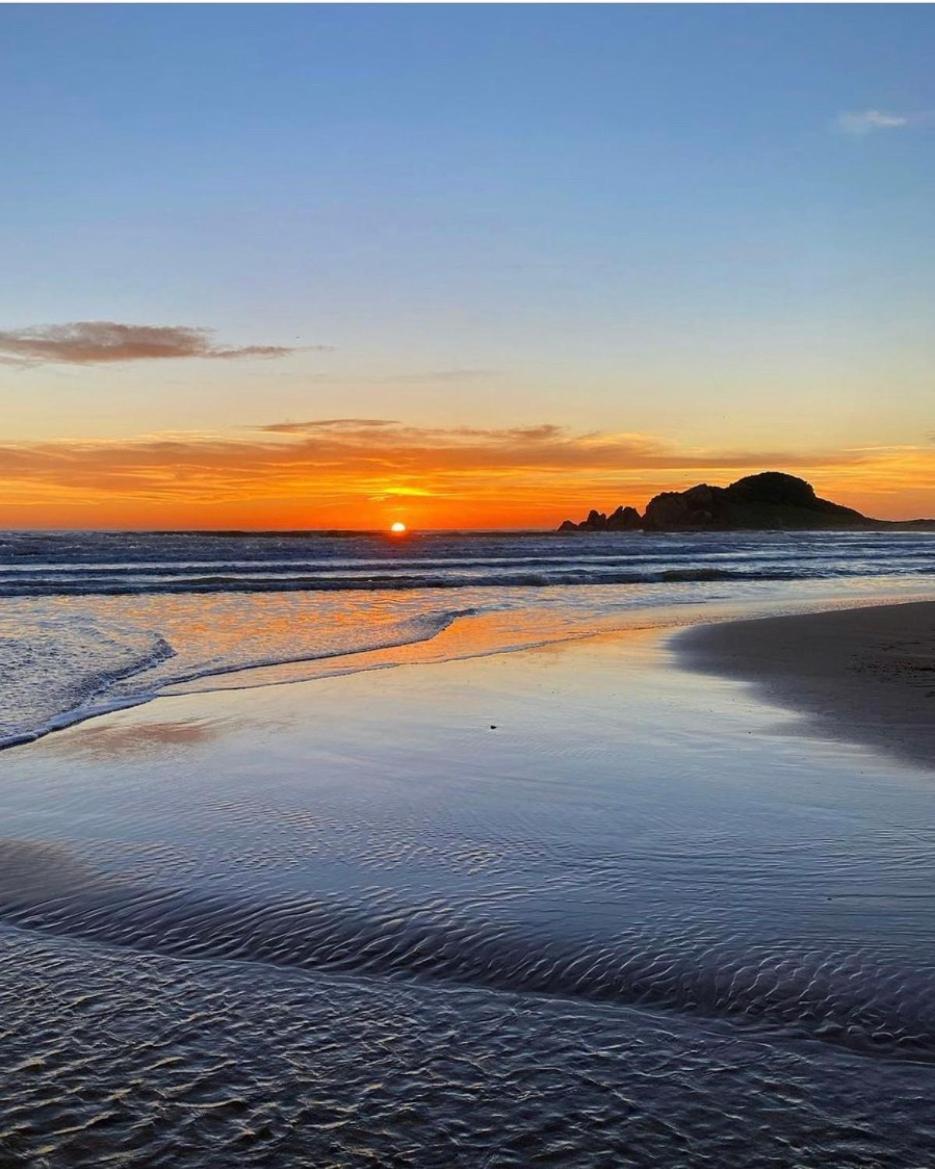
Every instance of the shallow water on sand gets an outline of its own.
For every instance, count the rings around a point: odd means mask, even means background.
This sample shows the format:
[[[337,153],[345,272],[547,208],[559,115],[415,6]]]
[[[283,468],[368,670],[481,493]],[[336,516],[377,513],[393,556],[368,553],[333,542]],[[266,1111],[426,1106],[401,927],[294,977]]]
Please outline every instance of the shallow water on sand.
[[[850,746],[793,736],[793,717],[753,701],[742,686],[673,670],[653,634],[627,634],[478,659],[406,667],[249,691],[168,698],[98,719],[6,753],[0,786],[0,960],[5,1062],[0,1071],[0,1151],[15,1164],[418,1166],[926,1166],[935,1143],[935,904],[932,900],[933,776]]]
[[[501,649],[641,623],[671,624],[676,610],[721,605],[779,608],[931,595],[935,568],[935,534],[922,532],[754,533],[421,533],[399,540],[378,534],[0,532],[0,748],[107,709],[138,703],[173,685],[244,685],[245,672],[290,662],[289,675],[317,676],[333,660],[345,671],[359,668],[362,655],[432,642],[441,634],[479,621],[498,626],[492,641]]]

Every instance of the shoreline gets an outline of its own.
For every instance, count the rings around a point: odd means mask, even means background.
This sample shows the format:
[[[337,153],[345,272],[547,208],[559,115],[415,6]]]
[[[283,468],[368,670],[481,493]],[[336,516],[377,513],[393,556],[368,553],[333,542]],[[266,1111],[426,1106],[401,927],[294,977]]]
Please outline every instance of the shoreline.
[[[751,686],[756,697],[794,710],[806,720],[805,731],[887,752],[903,761],[932,768],[935,762],[935,601],[920,601],[702,625],[679,633],[669,641],[680,665],[692,671],[743,681]]]
[[[82,723],[25,746],[5,792],[9,841],[0,843],[0,898],[14,914],[21,845],[66,849],[41,863],[55,880],[57,855],[81,865],[68,906],[53,908],[47,927],[58,936],[185,958],[224,960],[231,954],[269,967],[422,979],[441,986],[657,1009],[708,1020],[743,1018],[751,1001],[769,1026],[802,1021],[804,1034],[863,1052],[876,1050],[862,1021],[849,1031],[822,998],[812,1005],[829,1028],[815,1035],[810,1017],[799,1020],[800,999],[822,969],[801,953],[802,983],[778,1009],[752,972],[761,958],[736,952],[733,940],[758,900],[764,868],[785,873],[786,841],[795,839],[784,889],[797,924],[806,912],[825,923],[855,882],[835,865],[828,869],[828,825],[811,814],[816,793],[877,823],[898,783],[884,761],[867,759],[867,783],[854,784],[847,752],[818,757],[794,735],[777,744],[765,713],[737,701],[736,686],[707,686],[672,662],[662,630],[650,628],[530,647],[527,652],[420,662],[389,687],[366,671],[321,678],[315,688],[282,686],[172,695]],[[581,937],[552,926],[565,918],[565,856],[574,839],[589,842],[575,869],[596,928],[609,919],[629,938],[617,974],[600,959],[616,932],[593,950],[589,928]],[[555,885],[526,884],[518,934],[507,945],[475,899],[480,881],[495,904],[504,878],[511,890],[514,856],[532,867],[560,865]],[[315,894],[308,914],[291,900],[286,932],[269,934],[256,925],[254,897],[277,923],[282,899]],[[929,810],[924,787],[909,787],[910,821],[922,823]],[[806,830],[812,837],[812,876],[802,887],[800,847]],[[198,864],[208,842],[211,904],[202,900]],[[101,914],[102,882],[117,874],[121,882],[106,913]],[[464,927],[485,956],[479,966],[459,942]],[[709,898],[718,887],[741,918],[725,925],[722,898]],[[425,906],[441,892],[457,899],[436,915]],[[727,972],[730,994],[712,988],[713,971]],[[335,949],[348,928],[366,944]],[[674,914],[669,935],[657,937],[660,915]],[[732,851],[738,831],[747,839],[747,855]],[[151,912],[152,881],[160,883],[160,907]],[[49,806],[66,831],[49,833]],[[673,947],[681,954],[678,976],[670,981]],[[499,911],[511,921],[513,894]],[[584,978],[577,945],[589,956]],[[517,966],[515,945],[531,959]]]
[[[36,1003],[13,1036],[0,1096],[19,1107],[29,1144],[81,1166],[159,1131],[186,1148],[216,1094],[213,1068],[236,1067],[234,1107],[209,1110],[205,1138],[242,1160],[244,1122],[299,1136],[294,1160],[357,1162],[371,1125],[391,1154],[413,1140],[413,1114],[400,1110],[395,1087],[374,1103],[373,1056],[389,1053],[381,1077],[425,1105],[420,1140],[433,1149],[461,1124],[439,1109],[489,1090],[492,1063],[507,1125],[540,1109],[550,1131],[523,1149],[554,1151],[556,1126],[578,1123],[580,1083],[603,1085],[582,1126],[581,1165],[628,1159],[640,1123],[656,1134],[661,1099],[670,1123],[646,1163],[671,1164],[704,1139],[708,1115],[718,1122],[705,1163],[748,1169],[750,1121],[731,1105],[760,1076],[772,1130],[777,1082],[791,1093],[772,1150],[781,1165],[791,1142],[827,1161],[829,1131],[902,1151],[887,1169],[925,1163],[926,1100],[935,1083],[935,935],[928,842],[935,827],[929,777],[877,755],[774,732],[795,720],[745,698],[742,685],[681,670],[668,646],[674,632],[653,627],[470,659],[439,658],[388,674],[337,674],[304,684],[174,695],[94,719],[23,747],[1,778],[0,909],[9,1004]],[[75,1145],[87,1098],[106,1099],[130,1086],[103,1144]],[[311,1126],[296,1075],[314,1080],[320,1107],[349,1120],[347,1129]],[[47,1080],[17,1071],[34,1060],[68,1072],[60,1104],[50,1111]],[[890,1136],[875,1101],[907,1100]],[[518,1052],[526,1062],[505,1081],[499,1072]],[[649,1074],[663,1077],[647,1106],[642,1103]],[[496,1130],[473,1161],[496,1156]],[[347,1067],[364,1069],[349,1092]],[[439,1067],[452,1089],[439,1095]]]
[[[349,649],[271,661],[233,664],[163,681],[137,692],[107,695],[106,690],[60,711],[38,725],[0,735],[0,753],[19,748],[85,723],[165,698],[229,691],[263,689],[411,665],[422,665],[535,650],[544,646],[654,631],[672,648],[686,646],[689,654],[677,663],[682,668],[755,682],[764,681],[755,673],[749,677],[732,661],[722,669],[714,655],[710,669],[705,662],[711,651],[703,649],[697,654],[684,639],[729,626],[762,627],[764,623],[888,609],[934,605],[935,601],[913,599],[907,602],[889,592],[862,601],[856,593],[835,601],[830,597],[779,599],[734,598],[728,601],[699,601],[693,604],[638,607],[605,616],[603,621],[568,626],[560,622],[546,632],[535,627],[499,629],[500,612],[460,612],[430,636],[367,648]],[[775,698],[773,690],[764,690],[766,699]]]

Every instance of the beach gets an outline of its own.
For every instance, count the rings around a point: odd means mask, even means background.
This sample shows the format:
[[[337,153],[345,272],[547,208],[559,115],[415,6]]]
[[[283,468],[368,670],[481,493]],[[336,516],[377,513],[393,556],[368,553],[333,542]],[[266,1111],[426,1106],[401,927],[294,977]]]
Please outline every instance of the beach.
[[[933,7],[929,5],[52,4],[3,6],[7,301],[0,320],[0,1169],[935,1169],[935,435],[932,424]]]
[[[11,1164],[136,1165],[529,1166],[916,1167],[935,1141],[928,1101],[935,1089],[931,770],[849,733],[836,713],[836,738],[802,719],[803,705],[749,687],[743,656],[847,631],[852,652],[869,662],[900,632],[923,640],[931,606],[903,606],[713,625],[677,635],[692,647],[690,661],[669,628],[634,629],[449,660],[415,661],[287,684],[167,696],[87,720],[4,753],[0,791],[5,825],[0,864],[0,935],[7,1060],[0,1074],[0,1147]],[[827,695],[846,671],[816,654],[810,685]],[[875,686],[902,685],[879,671]]]
[[[921,602],[700,626],[681,635],[675,643],[682,660],[692,668],[742,679],[752,685],[757,693],[801,713],[809,730],[884,749],[889,753],[930,767],[935,759],[935,604]]]

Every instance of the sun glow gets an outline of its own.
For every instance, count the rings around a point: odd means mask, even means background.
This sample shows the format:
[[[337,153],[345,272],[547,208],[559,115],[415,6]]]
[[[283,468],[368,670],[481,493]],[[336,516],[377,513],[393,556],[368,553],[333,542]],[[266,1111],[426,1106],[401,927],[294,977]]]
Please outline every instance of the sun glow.
[[[391,524],[390,528],[390,532],[397,535],[404,534],[407,530],[406,525],[400,521],[396,521]]]

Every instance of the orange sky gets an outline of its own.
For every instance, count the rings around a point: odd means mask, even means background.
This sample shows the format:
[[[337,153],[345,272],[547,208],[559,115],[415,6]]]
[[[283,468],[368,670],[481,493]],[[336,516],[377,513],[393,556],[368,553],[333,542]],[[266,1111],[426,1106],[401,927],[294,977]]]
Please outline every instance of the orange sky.
[[[935,515],[935,446],[892,446],[823,450],[696,450],[642,434],[579,433],[549,425],[495,429],[414,427],[383,419],[324,419],[276,424],[215,434],[185,433],[125,439],[25,442],[0,446],[0,525],[8,527],[185,528],[382,528],[399,519],[414,528],[479,527],[554,527],[565,517],[580,518],[591,506],[606,510],[628,503],[641,508],[654,493],[703,481],[724,484],[745,474],[766,469],[783,470],[808,478],[820,494],[885,519]]]
[[[2,252],[16,278],[0,282],[0,525],[23,527],[211,528],[434,527],[544,527],[705,480],[719,485],[764,468],[803,474],[822,495],[884,518],[935,516],[931,304],[934,292],[931,6],[827,5],[593,5],[242,5],[6,5],[0,91],[7,123]]]

